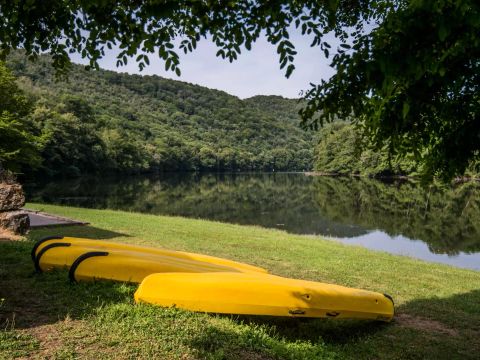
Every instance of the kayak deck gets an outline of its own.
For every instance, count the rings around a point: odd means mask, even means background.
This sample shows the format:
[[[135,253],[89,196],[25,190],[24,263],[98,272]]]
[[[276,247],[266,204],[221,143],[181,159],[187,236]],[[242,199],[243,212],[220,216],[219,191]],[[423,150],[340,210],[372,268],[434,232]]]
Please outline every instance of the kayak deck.
[[[176,251],[96,240],[67,237],[49,237],[41,240],[35,244],[31,254],[36,270],[39,272],[65,268],[71,270],[71,280],[80,280],[103,279],[132,282],[141,282],[145,276],[153,273],[166,272],[256,272],[267,273],[265,269],[235,261],[199,254]],[[76,261],[75,268],[71,268]]]

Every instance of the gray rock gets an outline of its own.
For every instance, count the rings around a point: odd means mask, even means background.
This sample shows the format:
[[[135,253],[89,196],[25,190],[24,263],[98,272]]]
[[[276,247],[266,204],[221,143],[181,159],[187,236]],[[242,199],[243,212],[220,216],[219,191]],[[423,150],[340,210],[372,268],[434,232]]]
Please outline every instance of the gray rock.
[[[6,212],[0,212],[0,228],[2,228],[12,232],[18,235],[24,235],[29,230],[30,224],[29,218],[28,214],[24,211],[10,211]]]
[[[16,210],[22,207],[25,203],[25,198],[23,190],[21,184],[14,184],[0,183],[0,211],[2,212],[12,210]]]

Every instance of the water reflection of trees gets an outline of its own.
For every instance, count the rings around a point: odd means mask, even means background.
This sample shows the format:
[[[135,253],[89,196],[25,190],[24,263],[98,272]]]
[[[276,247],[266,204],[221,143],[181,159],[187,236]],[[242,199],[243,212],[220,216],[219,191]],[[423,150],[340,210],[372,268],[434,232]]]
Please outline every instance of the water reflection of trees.
[[[281,228],[294,233],[325,234],[341,237],[349,237],[361,235],[372,229],[380,229],[391,235],[400,235],[425,241],[433,252],[454,254],[460,251],[471,252],[480,250],[480,183],[466,183],[450,189],[433,188],[427,191],[410,182],[387,184],[375,180],[363,179],[316,177],[307,177],[300,174],[185,174],[171,173],[157,176],[129,177],[106,179],[82,178],[72,181],[59,182],[41,186],[27,188],[31,201],[41,201],[87,207],[118,209],[159,214],[167,214]]]
[[[312,189],[321,213],[330,219],[340,222],[357,224],[369,229],[380,229],[392,236],[401,235],[411,238],[425,241],[432,252],[454,254],[460,251],[471,252],[480,250],[480,184],[472,182],[462,184],[449,189],[443,189],[439,187],[433,187],[427,190],[415,184],[407,182],[399,182],[388,184],[369,179],[333,178],[323,177],[314,179]]]
[[[218,174],[168,173],[163,175],[144,177],[127,177],[97,180],[90,177],[27,188],[31,201],[43,202],[85,207],[117,209],[148,213],[177,215],[244,224],[253,224],[284,229],[292,233],[326,234],[343,237],[359,236],[366,233],[365,229],[347,224],[333,222],[319,213],[310,190],[311,179],[299,174],[266,173],[262,174]]]

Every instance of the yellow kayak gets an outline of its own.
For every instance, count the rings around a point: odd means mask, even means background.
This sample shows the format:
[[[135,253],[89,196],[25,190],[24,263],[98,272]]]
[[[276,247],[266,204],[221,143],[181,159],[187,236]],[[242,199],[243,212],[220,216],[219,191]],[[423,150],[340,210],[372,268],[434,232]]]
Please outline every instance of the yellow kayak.
[[[160,273],[147,276],[140,285],[135,294],[135,302],[144,302],[167,307],[176,307],[192,311],[218,313],[254,315],[263,315],[297,317],[366,319],[388,321],[394,317],[394,306],[393,301],[390,296],[384,294],[330,284],[285,278],[268,274],[256,273]]]
[[[79,260],[71,272],[71,279],[83,280],[98,278],[125,281],[140,282],[146,275],[157,272],[214,272],[218,271],[239,272],[256,272],[267,273],[265,269],[233,261],[200,254],[181,252],[96,240],[67,237],[49,237],[41,240],[34,245],[31,255],[37,271],[47,271],[57,268],[71,268],[77,259]]]
[[[94,248],[80,247],[61,242],[50,248],[45,247],[47,251],[40,253],[36,260],[36,267],[42,271],[48,271],[55,268],[65,268],[70,269],[69,276],[72,281],[91,280],[100,279],[139,283],[148,275],[153,273],[172,272],[238,272],[239,270],[234,268],[193,260],[180,259],[169,256],[158,255],[144,252],[139,252],[118,250],[100,251]]]

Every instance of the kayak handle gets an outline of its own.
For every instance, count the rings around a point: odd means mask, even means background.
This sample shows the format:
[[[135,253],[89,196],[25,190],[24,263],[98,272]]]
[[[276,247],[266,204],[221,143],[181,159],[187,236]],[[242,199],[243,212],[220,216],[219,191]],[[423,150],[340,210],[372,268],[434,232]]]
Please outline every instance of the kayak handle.
[[[341,313],[334,311],[330,312],[328,312],[325,314],[329,317],[336,317]]]
[[[110,253],[106,252],[100,251],[91,251],[93,252],[88,252],[81,255],[74,261],[70,268],[69,273],[69,278],[72,283],[76,282],[75,276],[75,272],[79,265],[85,260],[92,257],[102,256],[106,256]]]
[[[34,261],[35,270],[39,273],[43,272],[42,271],[40,267],[40,260],[44,253],[50,249],[58,247],[67,247],[71,246],[71,243],[61,242],[58,242],[50,244],[47,245],[43,248],[41,250],[36,257]]]
[[[388,294],[384,293],[383,295],[391,301],[394,306],[394,301],[392,297],[393,296],[391,296]]]
[[[289,314],[294,315],[303,315],[307,312],[305,311],[300,309],[297,309],[293,310],[289,310]]]
[[[63,239],[63,236],[48,236],[42,238],[35,243],[32,249],[31,254],[32,261],[35,263],[36,257],[36,252],[39,246],[45,242],[50,240]]]

